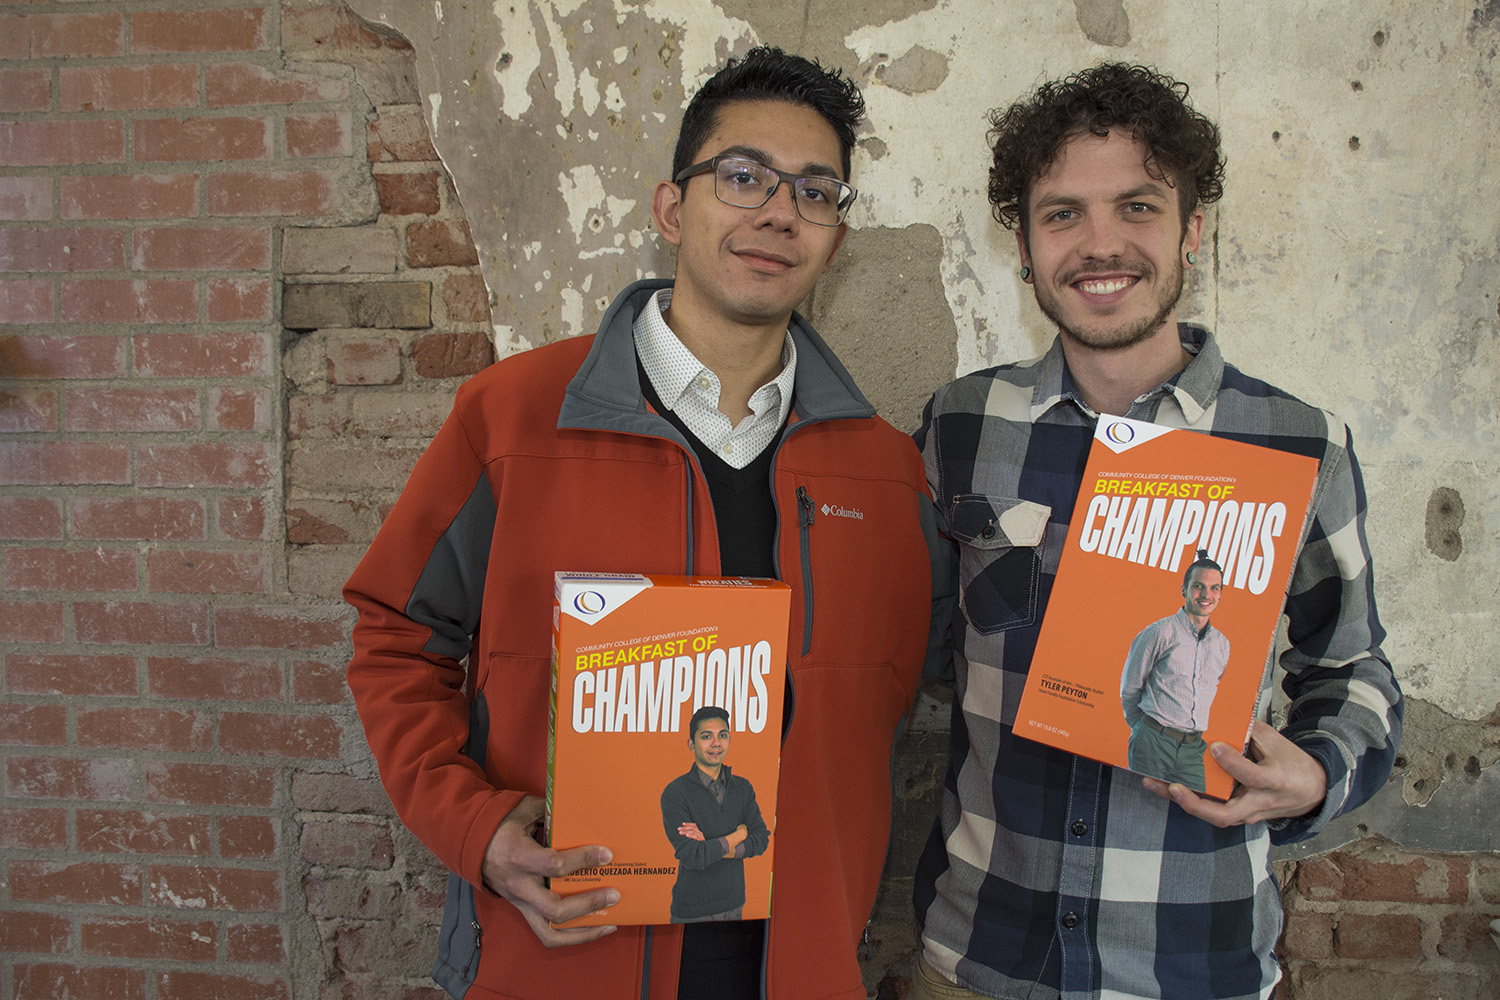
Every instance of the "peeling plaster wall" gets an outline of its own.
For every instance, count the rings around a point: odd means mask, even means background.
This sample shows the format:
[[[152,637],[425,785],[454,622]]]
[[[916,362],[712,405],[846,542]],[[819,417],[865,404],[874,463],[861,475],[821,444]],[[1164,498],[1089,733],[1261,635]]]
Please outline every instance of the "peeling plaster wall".
[[[1438,847],[1454,843],[1453,824],[1493,797],[1500,689],[1495,614],[1500,577],[1496,433],[1497,295],[1500,291],[1500,174],[1493,149],[1500,112],[1491,68],[1500,38],[1500,3],[1335,2],[1278,6],[1108,0],[997,5],[987,0],[826,2],[532,0],[409,2],[350,0],[357,13],[390,26],[416,46],[420,89],[440,154],[450,169],[479,247],[501,353],[592,330],[605,304],[627,280],[672,271],[671,258],[650,229],[649,192],[666,171],[681,106],[724,57],[764,40],[839,66],[862,82],[871,113],[855,154],[853,181],[862,192],[844,254],[805,306],[885,414],[910,430],[930,389],[958,373],[1043,351],[1052,333],[1018,276],[1013,236],[993,223],[985,198],[987,113],[1045,79],[1106,59],[1149,62],[1190,83],[1195,104],[1221,124],[1229,167],[1225,199],[1209,213],[1203,253],[1179,312],[1218,330],[1227,359],[1345,417],[1352,427],[1370,495],[1369,526],[1391,659],[1414,706],[1405,775],[1357,824]],[[1456,725],[1472,733],[1475,752],[1450,753]],[[1494,849],[1492,835],[1466,836],[1460,849]],[[1431,802],[1427,819],[1412,821],[1409,806]]]

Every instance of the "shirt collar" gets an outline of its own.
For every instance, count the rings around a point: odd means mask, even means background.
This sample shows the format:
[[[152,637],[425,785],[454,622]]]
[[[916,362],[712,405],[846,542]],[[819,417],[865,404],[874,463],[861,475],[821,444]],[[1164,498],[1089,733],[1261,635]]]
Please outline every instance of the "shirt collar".
[[[648,301],[635,320],[633,331],[637,355],[652,385],[668,410],[676,410],[678,401],[700,374],[707,374],[717,385],[718,379],[682,342],[663,319],[662,311],[670,307],[671,287],[658,290]],[[778,427],[785,422],[790,409],[794,386],[797,355],[794,341],[789,330],[784,339],[781,357],[782,368],[779,374],[763,388],[772,387],[778,394],[776,421]]]
[[[1193,424],[1212,407],[1222,382],[1224,363],[1212,333],[1196,324],[1178,323],[1178,333],[1181,346],[1193,356],[1191,361],[1170,379],[1150,392],[1168,395],[1175,399],[1187,423]],[[1089,413],[1068,370],[1059,335],[1041,360],[1041,369],[1033,391],[1031,417],[1034,422],[1056,405],[1068,400]]]

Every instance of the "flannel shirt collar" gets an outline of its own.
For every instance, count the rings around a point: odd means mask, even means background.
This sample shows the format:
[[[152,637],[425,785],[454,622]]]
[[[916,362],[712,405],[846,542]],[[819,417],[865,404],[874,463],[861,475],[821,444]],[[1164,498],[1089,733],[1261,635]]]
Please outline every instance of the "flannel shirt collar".
[[[1194,358],[1171,379],[1147,394],[1162,393],[1176,400],[1187,425],[1193,425],[1213,406],[1222,381],[1224,362],[1213,335],[1203,327],[1194,324],[1178,323],[1178,333],[1181,344]],[[1092,416],[1097,415],[1084,403],[1067,367],[1059,336],[1039,362],[1040,369],[1033,389],[1031,420],[1036,423],[1051,409],[1065,402],[1071,403]]]

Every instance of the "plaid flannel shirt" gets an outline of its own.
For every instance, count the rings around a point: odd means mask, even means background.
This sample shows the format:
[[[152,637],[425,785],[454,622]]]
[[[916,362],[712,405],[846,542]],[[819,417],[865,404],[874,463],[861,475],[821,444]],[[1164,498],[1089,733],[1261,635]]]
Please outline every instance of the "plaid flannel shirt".
[[[935,393],[918,436],[943,530],[957,544],[960,606],[954,617],[952,750],[938,821],[917,871],[915,899],[926,959],[969,990],[1005,998],[1268,998],[1281,973],[1272,951],[1281,927],[1280,892],[1267,866],[1270,845],[1306,838],[1377,792],[1389,775],[1401,731],[1401,694],[1383,653],[1363,521],[1367,499],[1343,422],[1227,365],[1207,330],[1182,324],[1179,338],[1194,358],[1175,378],[1135,401],[1127,416],[1316,457],[1321,466],[1286,605],[1290,646],[1281,656],[1290,708],[1283,732],[1328,770],[1328,791],[1321,809],[1306,817],[1219,830],[1143,790],[1137,776],[1015,736],[1012,726],[1082,477],[1097,417],[1074,391],[1058,342],[1040,359],[965,376]]]

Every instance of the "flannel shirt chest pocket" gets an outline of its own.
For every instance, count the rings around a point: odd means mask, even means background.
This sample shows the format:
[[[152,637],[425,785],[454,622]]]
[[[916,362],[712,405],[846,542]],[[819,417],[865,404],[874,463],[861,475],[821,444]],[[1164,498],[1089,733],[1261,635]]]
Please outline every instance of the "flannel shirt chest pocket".
[[[973,494],[954,495],[948,509],[950,535],[960,543],[960,607],[969,625],[982,635],[1035,624],[1042,571],[1042,548],[1051,507],[1026,500]]]

